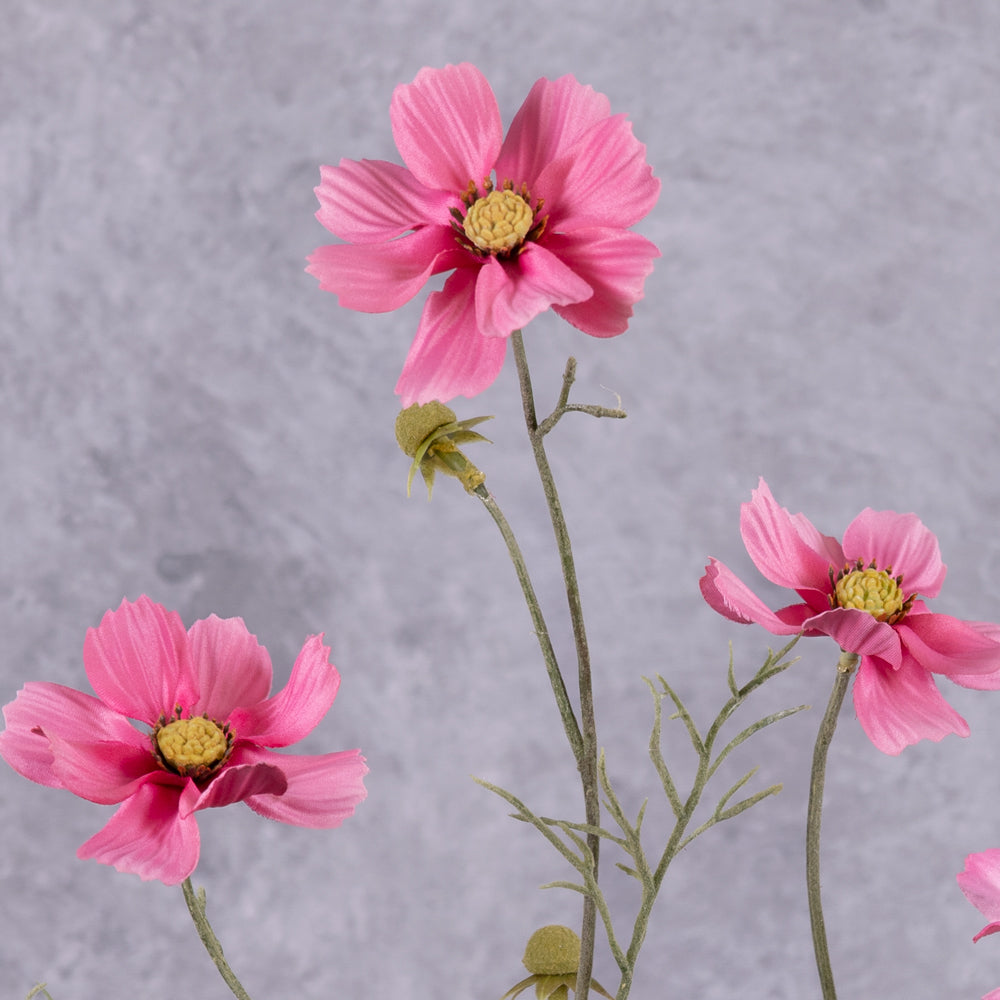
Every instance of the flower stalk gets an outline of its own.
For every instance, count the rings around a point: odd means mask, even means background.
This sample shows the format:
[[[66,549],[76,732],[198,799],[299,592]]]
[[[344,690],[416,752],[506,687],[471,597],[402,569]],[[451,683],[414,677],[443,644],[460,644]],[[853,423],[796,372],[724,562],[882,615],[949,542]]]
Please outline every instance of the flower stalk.
[[[577,577],[571,543],[553,475],[544,446],[544,437],[568,407],[567,400],[575,369],[575,363],[568,364],[558,407],[540,426],[537,417],[531,380],[521,330],[515,330],[510,337],[515,359],[526,427],[545,496],[559,552],[577,656],[582,751],[576,754],[583,789],[586,823],[593,828],[600,827],[600,810],[596,726],[589,650]],[[575,994],[579,1000],[587,1000],[591,979],[597,913],[595,900],[591,894],[585,894],[581,930],[581,951]],[[599,837],[594,833],[587,833],[587,847],[593,858],[593,877],[596,884],[599,862]]]
[[[204,888],[194,890],[189,876],[182,883],[184,898],[203,944],[227,985],[238,1000],[252,1000],[225,959],[222,946],[209,923],[206,912],[206,896]]]
[[[859,654],[842,651],[838,662],[835,682],[828,705],[817,735],[814,751],[807,812],[806,855],[806,878],[810,917],[814,949],[823,1000],[836,1000],[836,991],[829,954],[821,897],[820,862],[820,837],[827,754],[835,732],[838,718],[850,680],[859,660]]]

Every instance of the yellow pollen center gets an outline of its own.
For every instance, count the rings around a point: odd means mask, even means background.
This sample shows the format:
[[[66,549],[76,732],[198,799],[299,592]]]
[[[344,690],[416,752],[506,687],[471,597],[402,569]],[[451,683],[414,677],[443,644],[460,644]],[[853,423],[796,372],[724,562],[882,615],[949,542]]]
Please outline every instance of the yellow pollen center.
[[[156,732],[156,742],[165,763],[179,774],[205,773],[225,758],[229,748],[227,734],[213,721],[204,717],[178,719],[163,726]]]
[[[906,598],[899,585],[899,579],[892,576],[888,571],[870,568],[856,569],[842,576],[835,584],[835,596],[836,604],[844,608],[854,608],[868,612],[881,622],[900,617],[906,603]]]
[[[534,219],[532,210],[526,199],[509,189],[497,189],[478,199],[470,206],[463,222],[463,228],[466,235],[474,245],[485,252],[498,253],[511,250],[522,243],[532,227]]]

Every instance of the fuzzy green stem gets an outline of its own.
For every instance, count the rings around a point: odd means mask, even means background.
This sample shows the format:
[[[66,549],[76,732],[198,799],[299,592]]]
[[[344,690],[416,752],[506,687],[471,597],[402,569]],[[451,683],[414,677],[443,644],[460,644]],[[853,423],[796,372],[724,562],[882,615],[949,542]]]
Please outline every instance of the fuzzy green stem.
[[[204,889],[194,890],[189,876],[182,884],[185,900],[200,937],[209,955],[233,994],[240,1000],[251,1000],[249,995],[233,972],[224,956],[223,949],[207,918],[205,895]]]
[[[840,710],[844,700],[851,676],[859,659],[858,654],[842,651],[837,666],[836,679],[827,708],[819,729],[814,750],[807,816],[806,847],[806,881],[815,957],[824,1000],[836,1000],[836,992],[828,948],[821,898],[820,859],[820,835],[827,754],[834,735]]]
[[[480,485],[472,491],[480,498],[497,525],[505,542],[521,586],[523,595],[533,622],[535,632],[543,657],[568,741],[577,760],[583,756],[583,742],[578,723],[562,677],[541,608],[534,590],[521,549],[502,511],[493,496],[485,485]]]
[[[577,755],[577,764],[581,775],[587,824],[596,827],[600,825],[600,805],[597,766],[597,738],[589,651],[578,584],[570,539],[551,468],[544,447],[544,437],[564,410],[575,367],[572,361],[567,366],[559,407],[541,428],[538,422],[529,370],[521,330],[515,330],[510,337],[516,364],[526,426],[546,500],[559,552],[577,655],[582,745],[582,754]],[[578,1000],[587,1000],[592,972],[594,941],[597,915],[595,901],[590,893],[584,896],[581,934],[581,953],[575,994]],[[587,845],[594,858],[594,881],[598,880],[599,836],[588,833]]]

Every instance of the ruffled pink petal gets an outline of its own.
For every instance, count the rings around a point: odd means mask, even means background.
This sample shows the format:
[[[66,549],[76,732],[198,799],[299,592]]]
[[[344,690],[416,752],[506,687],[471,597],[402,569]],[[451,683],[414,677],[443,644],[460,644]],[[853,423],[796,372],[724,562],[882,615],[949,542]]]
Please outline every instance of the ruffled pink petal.
[[[963,871],[957,875],[958,884],[967,899],[985,916],[992,922],[1000,921],[1000,849],[988,849],[981,852],[969,854],[966,858]],[[978,934],[977,938],[983,935],[985,931]]]
[[[481,333],[488,337],[507,337],[516,329],[521,329],[539,314],[555,304],[562,305],[584,301],[590,298],[593,291],[587,282],[575,273],[555,255],[538,244],[526,244],[515,263],[503,264],[495,257],[490,257],[479,271],[475,292],[476,322]]]
[[[792,515],[775,501],[765,481],[761,478],[750,502],[741,506],[741,533],[748,552],[760,572],[773,583],[798,590],[809,589],[830,593],[829,572],[831,565],[838,566],[844,561],[836,539],[821,534],[801,513]]]
[[[282,769],[274,764],[261,762],[241,764],[244,756],[234,749],[233,760],[214,778],[190,807],[191,811],[224,806],[245,800],[254,795],[281,795],[287,790],[287,779]],[[186,816],[185,808],[182,804],[181,815]]]
[[[931,675],[910,657],[904,654],[900,668],[893,669],[870,657],[863,657],[854,683],[853,696],[858,719],[872,743],[885,754],[897,755],[906,747],[924,739],[939,741],[951,733],[967,737],[970,731],[966,721],[943,699]]]
[[[525,182],[530,189],[547,163],[567,153],[589,128],[610,117],[611,107],[608,98],[591,87],[579,84],[571,74],[552,81],[542,77],[535,83],[511,124],[496,162],[497,181],[502,184],[508,178],[517,186]]]
[[[461,269],[450,275],[442,290],[429,295],[418,329],[395,389],[404,407],[437,399],[446,402],[458,395],[472,397],[489,386],[501,371],[506,350],[506,339],[487,337],[480,333],[475,316],[475,291],[477,270]]]
[[[308,259],[307,271],[319,280],[321,289],[335,293],[342,307],[370,313],[386,312],[398,308],[418,293],[431,275],[457,266],[463,252],[455,245],[452,229],[444,225],[427,227],[389,242],[376,244],[336,244],[319,247]]]
[[[982,1000],[1000,1000],[1000,987],[983,996]],[[990,925],[990,929],[984,929],[984,931],[974,939],[974,941],[984,933],[994,933],[1000,928],[1000,924],[995,925]]]
[[[803,624],[804,629],[811,633],[822,633],[834,639],[842,650],[868,657],[878,657],[895,669],[899,667],[904,653],[900,638],[893,626],[879,621],[867,612],[852,608],[834,608],[807,619]]]
[[[449,207],[461,205],[458,198],[449,192],[427,189],[403,166],[386,161],[342,159],[339,166],[321,166],[321,184],[314,189],[321,206],[315,216],[325,227],[343,240],[363,244],[385,242],[426,225],[448,223]]]
[[[652,272],[654,259],[660,256],[659,248],[639,234],[628,231],[604,229],[579,229],[570,234],[546,236],[542,244],[592,288],[593,295],[582,303],[554,306],[554,310],[563,318],[587,334],[599,337],[615,336],[624,332],[633,313],[633,304],[643,297],[644,280]]]
[[[21,775],[40,784],[58,788],[64,787],[62,780],[53,769],[55,760],[50,740],[52,736],[74,741],[113,742],[136,746],[144,742],[148,749],[148,738],[136,730],[125,717],[114,711],[92,696],[58,684],[43,682],[27,682],[13,701],[3,708],[6,728],[0,735],[0,755]]]
[[[918,593],[931,598],[938,594],[946,574],[946,567],[942,562],[936,538],[915,514],[901,514],[891,511],[877,511],[867,508],[854,519],[844,533],[843,548],[846,560],[852,562],[860,558],[866,565],[874,559],[877,569],[887,569],[891,566],[893,574],[902,574],[904,592],[908,594]]]
[[[660,183],[646,159],[646,147],[634,137],[631,124],[624,115],[616,115],[592,126],[564,155],[545,166],[531,188],[533,198],[542,198],[552,232],[566,232],[591,227],[628,228],[648,214],[655,204],[660,192]]]
[[[182,799],[193,798],[199,794],[192,781],[180,793],[177,786],[148,781],[119,807],[104,828],[80,847],[76,855],[82,859],[91,859],[114,866],[120,872],[137,874],[144,880],[159,880],[168,885],[177,885],[190,875],[199,860],[200,836],[193,814],[182,818],[179,811]]]
[[[89,680],[99,698],[121,714],[154,725],[161,714],[170,712],[176,704],[192,704],[197,698],[196,679],[190,665],[187,634],[179,615],[142,595],[135,603],[124,600],[116,611],[107,611],[98,627],[89,629],[84,642],[83,659]]]
[[[298,655],[287,684],[278,694],[254,705],[236,708],[229,717],[236,738],[271,747],[287,746],[300,740],[313,730],[332,705],[340,682],[339,671],[329,662],[330,648],[324,645],[322,635],[309,637]]]
[[[982,690],[1000,690],[1000,671],[983,674],[965,674],[954,672],[948,674],[951,681],[965,687]],[[964,624],[981,635],[995,642],[1000,643],[1000,625],[984,622],[965,622]]]
[[[359,750],[350,750],[315,756],[272,753],[256,748],[252,751],[263,762],[270,762],[282,770],[288,781],[288,788],[282,796],[262,795],[247,799],[247,804],[257,813],[267,818],[294,825],[312,828],[333,828],[355,812],[355,808],[367,795],[362,780],[368,769]]]
[[[724,564],[712,557],[700,581],[700,587],[703,597],[714,610],[733,621],[746,624],[755,623],[761,625],[774,634],[794,634],[800,630],[797,626],[789,626],[779,618]]]
[[[123,801],[135,792],[138,785],[156,768],[150,745],[150,737],[133,730],[139,740],[132,743],[101,741],[78,742],[49,735],[54,760],[52,769],[64,788],[76,795],[100,804],[111,804]]]
[[[897,626],[902,641],[914,658],[927,670],[948,675],[995,675],[1000,668],[1000,642],[977,629],[971,624],[943,614],[931,613],[914,613],[910,612]]]
[[[485,77],[474,65],[465,63],[440,69],[424,67],[417,75],[412,84],[396,86],[391,100],[390,115],[394,139],[404,161],[417,180],[428,188],[443,189],[455,194],[465,191],[470,181],[481,182],[492,170],[502,143],[502,123],[495,97]]]
[[[192,665],[199,679],[200,697],[194,706],[184,706],[193,714],[203,714],[215,720],[226,720],[235,708],[256,704],[268,696],[272,680],[272,668],[268,652],[247,629],[241,618],[222,619],[213,614],[205,619],[196,621],[189,630],[189,642]]]

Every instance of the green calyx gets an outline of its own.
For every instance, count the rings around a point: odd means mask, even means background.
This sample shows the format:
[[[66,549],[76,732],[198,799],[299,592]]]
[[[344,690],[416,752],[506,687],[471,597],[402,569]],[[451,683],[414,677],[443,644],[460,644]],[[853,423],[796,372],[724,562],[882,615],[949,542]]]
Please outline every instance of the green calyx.
[[[407,481],[407,495],[410,495],[413,478],[419,469],[427,487],[429,500],[432,493],[435,473],[439,471],[459,479],[468,492],[472,492],[485,481],[485,475],[469,461],[459,449],[459,445],[480,441],[490,443],[489,439],[469,429],[493,417],[484,416],[458,421],[453,410],[438,401],[432,401],[426,404],[414,404],[400,412],[397,418],[395,430],[397,441],[402,451],[413,459]]]

